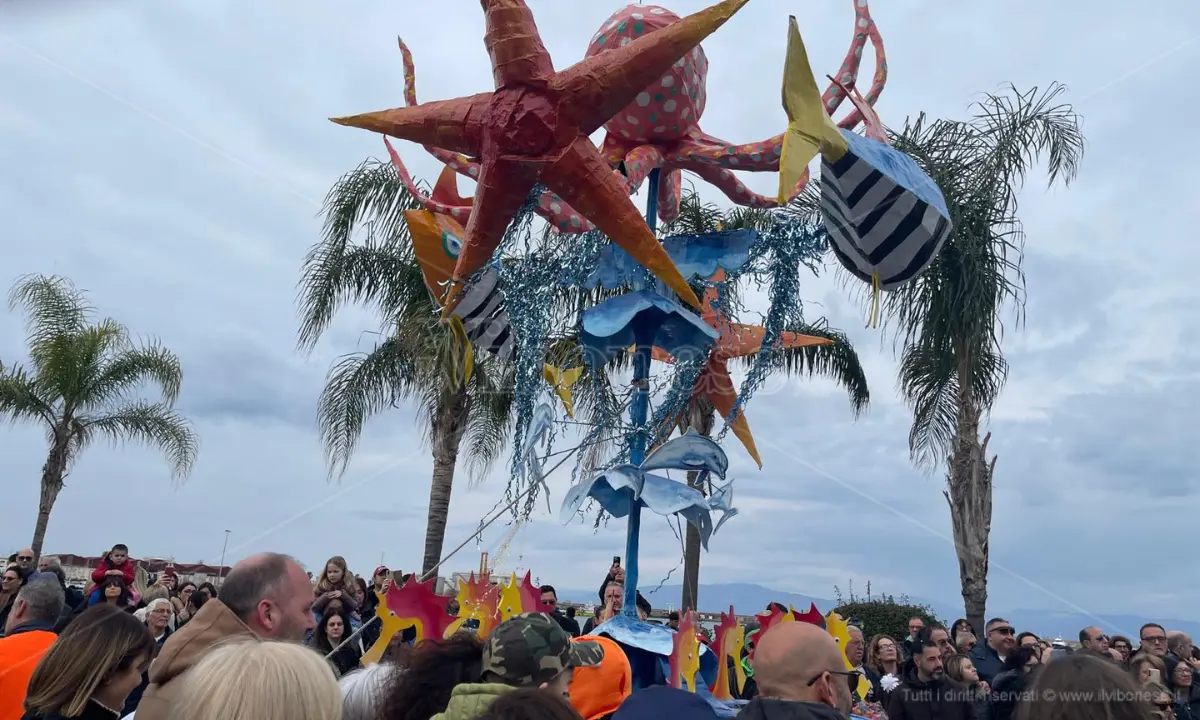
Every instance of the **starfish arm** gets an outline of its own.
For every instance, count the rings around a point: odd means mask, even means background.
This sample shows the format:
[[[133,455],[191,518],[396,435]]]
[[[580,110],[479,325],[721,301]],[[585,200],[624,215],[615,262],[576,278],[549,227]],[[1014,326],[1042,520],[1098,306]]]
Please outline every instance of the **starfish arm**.
[[[541,180],[580,213],[595,224],[599,230],[660,279],[686,302],[694,307],[699,307],[699,300],[626,193],[624,185],[615,175],[586,135],[581,135],[556,162],[542,171]],[[475,203],[477,215],[480,202],[478,192]]]
[[[508,225],[524,203],[537,179],[539,165],[485,155],[465,236],[454,271],[453,281],[443,311],[443,318],[448,317],[461,299],[463,282],[489,262],[503,238]]]
[[[737,393],[725,362],[716,358],[711,358],[701,378],[705,395],[723,419],[727,418],[734,410],[737,398]],[[729,426],[761,469],[762,462],[744,413],[740,408]]]
[[[579,126],[582,134],[589,135],[608,121],[703,40],[731,18],[749,0],[725,0],[663,28],[641,36],[623,47],[593,56],[555,75],[550,86],[564,93],[563,113]]]
[[[720,338],[721,355],[726,358],[743,357],[758,353],[762,348],[763,340],[765,336],[765,327],[735,323],[729,323],[729,336]],[[782,332],[777,345],[782,349],[791,349],[800,347],[832,344],[832,339],[790,332]]]
[[[542,41],[532,13],[523,0],[483,0],[485,15],[485,32],[484,41],[491,59],[496,89],[516,85],[525,85],[546,81],[553,73],[552,61]]]
[[[337,124],[369,130],[396,138],[473,156],[479,154],[483,132],[483,117],[492,93],[485,93],[469,97],[425,103],[417,106],[399,108],[331,119]]]

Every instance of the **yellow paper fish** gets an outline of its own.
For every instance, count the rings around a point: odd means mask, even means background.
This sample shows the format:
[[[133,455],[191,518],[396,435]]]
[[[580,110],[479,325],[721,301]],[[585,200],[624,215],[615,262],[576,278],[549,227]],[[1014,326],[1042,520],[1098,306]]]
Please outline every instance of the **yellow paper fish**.
[[[837,613],[832,612],[825,617],[826,631],[835,639],[842,651],[844,662],[847,670],[857,670],[845,654],[847,646],[851,639],[849,631],[849,624]],[[863,675],[859,675],[857,691],[859,698],[865,698],[871,690],[871,682]]]
[[[789,19],[788,39],[782,87],[782,99],[788,122],[783,141],[779,169],[779,202],[785,205],[809,163],[819,152],[831,160],[838,160],[848,149],[847,143],[825,109],[798,26],[796,18],[792,15]]]

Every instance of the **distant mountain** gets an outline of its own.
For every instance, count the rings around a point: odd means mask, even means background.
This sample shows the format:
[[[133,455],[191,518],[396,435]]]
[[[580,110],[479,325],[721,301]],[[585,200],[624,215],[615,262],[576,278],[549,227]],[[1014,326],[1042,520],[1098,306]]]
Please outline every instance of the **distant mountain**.
[[[988,615],[1005,617],[1020,631],[1031,631],[1043,636],[1076,639],[1080,629],[1094,624],[1111,634],[1124,634],[1136,640],[1139,628],[1147,622],[1157,622],[1172,630],[1182,630],[1195,637],[1200,636],[1200,622],[1175,619],[1149,618],[1125,614],[1091,616],[1079,613],[1047,610],[989,608]],[[732,583],[700,585],[700,610],[708,612],[727,611],[730,605],[743,614],[761,611],[771,602],[789,604],[798,609],[807,608],[812,602],[824,613],[837,605],[835,600],[773,590],[757,584]],[[681,585],[665,585],[650,595],[648,588],[642,592],[654,607],[677,606],[682,593]],[[912,603],[930,606],[935,615],[948,623],[963,615],[961,605],[909,596]],[[598,601],[598,587],[590,590],[560,590],[560,599],[582,603],[594,603]]]

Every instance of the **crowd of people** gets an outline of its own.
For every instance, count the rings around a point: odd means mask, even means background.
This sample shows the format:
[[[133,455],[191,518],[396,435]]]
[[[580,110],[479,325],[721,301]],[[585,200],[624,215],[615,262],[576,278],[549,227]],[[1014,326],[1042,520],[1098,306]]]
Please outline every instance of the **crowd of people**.
[[[127,547],[117,544],[99,561],[86,590],[69,586],[58,560],[21,549],[5,567],[0,602],[0,720],[488,720],[714,720],[734,709],[748,720],[847,720],[854,716],[886,720],[1200,720],[1200,692],[1192,681],[1200,656],[1188,635],[1151,623],[1141,627],[1137,643],[1090,626],[1079,632],[1080,648],[1071,653],[995,617],[978,633],[963,619],[948,628],[913,618],[903,639],[877,634],[868,640],[854,624],[844,648],[823,628],[801,622],[746,626],[745,685],[729,680],[735,703],[721,706],[697,693],[636,679],[627,653],[612,639],[587,633],[622,609],[624,571],[615,562],[600,587],[598,613],[581,628],[572,614],[561,612],[553,586],[541,586],[545,612],[521,614],[498,625],[485,639],[469,629],[447,638],[415,642],[413,632],[395,634],[379,662],[363,663],[363,656],[379,636],[372,622],[380,593],[405,576],[379,566],[368,579],[353,575],[339,556],[330,559],[315,578],[290,556],[266,552],[240,561],[217,586],[183,582],[167,568],[139,593]],[[638,595],[639,615],[649,614],[649,604]],[[677,632],[679,616],[672,614],[665,623]]]

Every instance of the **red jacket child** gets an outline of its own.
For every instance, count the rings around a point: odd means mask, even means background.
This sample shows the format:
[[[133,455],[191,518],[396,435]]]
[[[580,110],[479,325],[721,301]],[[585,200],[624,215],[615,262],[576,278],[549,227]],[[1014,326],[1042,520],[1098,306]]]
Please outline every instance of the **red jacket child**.
[[[127,587],[132,588],[136,575],[135,566],[129,558],[127,546],[123,544],[116,544],[101,560],[98,566],[94,569],[91,577],[93,582],[97,585],[101,584],[108,575],[120,575]]]

